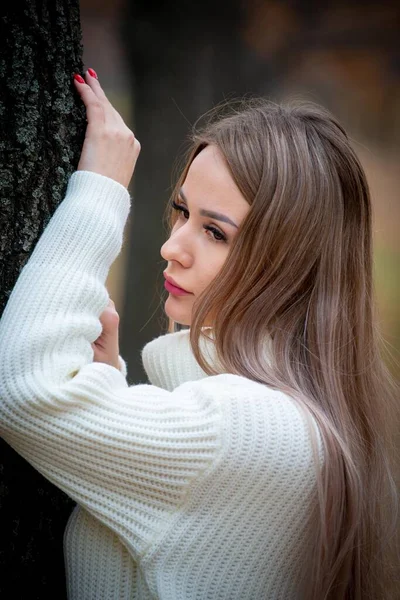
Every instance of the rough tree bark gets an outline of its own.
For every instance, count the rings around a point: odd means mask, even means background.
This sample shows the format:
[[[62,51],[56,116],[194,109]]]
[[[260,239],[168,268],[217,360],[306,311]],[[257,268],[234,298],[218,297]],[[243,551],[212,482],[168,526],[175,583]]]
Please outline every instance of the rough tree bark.
[[[85,130],[85,112],[72,86],[72,73],[82,71],[82,54],[79,0],[14,0],[1,10],[0,30],[0,310],[1,314],[20,271],[26,262],[46,224],[63,197],[69,175],[76,168]],[[40,599],[47,597],[61,599],[66,597],[62,540],[65,525],[74,503],[47,481],[4,442],[0,442],[0,597]]]

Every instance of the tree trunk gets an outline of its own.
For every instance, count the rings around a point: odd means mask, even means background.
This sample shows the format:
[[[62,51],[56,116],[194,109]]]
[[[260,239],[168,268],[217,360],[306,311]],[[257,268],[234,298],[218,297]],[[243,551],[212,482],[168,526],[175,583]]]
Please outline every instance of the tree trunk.
[[[0,315],[20,272],[31,253],[42,231],[64,195],[68,178],[77,165],[86,125],[84,108],[74,91],[72,80],[73,73],[82,71],[82,54],[79,0],[27,0],[23,2],[17,0],[6,4],[7,8],[2,10],[0,25],[0,199]],[[74,504],[68,497],[48,482],[4,442],[0,440],[0,597],[20,599],[66,598],[63,551],[63,531]]]

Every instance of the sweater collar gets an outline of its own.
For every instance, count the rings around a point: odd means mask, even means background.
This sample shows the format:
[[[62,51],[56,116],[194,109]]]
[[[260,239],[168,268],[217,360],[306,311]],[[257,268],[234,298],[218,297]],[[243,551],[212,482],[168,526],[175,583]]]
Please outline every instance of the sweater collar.
[[[165,389],[171,391],[184,382],[202,379],[208,376],[201,368],[197,362],[192,351],[190,343],[190,330],[187,329],[176,332],[163,335],[153,340],[145,345],[142,351],[142,360],[146,373],[151,384]],[[200,342],[200,347],[205,357],[211,364],[216,365],[214,342],[201,337]]]

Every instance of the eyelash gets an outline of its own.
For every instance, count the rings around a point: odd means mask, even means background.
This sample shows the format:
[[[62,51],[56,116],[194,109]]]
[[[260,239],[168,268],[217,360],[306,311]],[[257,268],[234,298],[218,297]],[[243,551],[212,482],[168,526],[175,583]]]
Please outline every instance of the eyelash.
[[[213,234],[213,238],[215,242],[227,242],[227,239],[225,235],[218,229],[212,226],[208,225],[203,227],[205,228],[204,229],[211,232]],[[172,205],[173,209],[183,214],[183,215],[185,219],[185,212],[188,216],[189,215],[189,211],[182,205],[179,204],[174,201],[172,201]],[[222,236],[218,238],[214,236],[216,235],[220,236]]]

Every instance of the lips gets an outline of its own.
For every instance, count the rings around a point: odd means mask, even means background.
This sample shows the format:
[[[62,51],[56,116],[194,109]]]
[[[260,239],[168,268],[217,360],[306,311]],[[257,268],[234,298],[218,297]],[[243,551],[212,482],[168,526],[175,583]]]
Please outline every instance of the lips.
[[[163,272],[164,278],[165,276],[166,281],[173,285],[174,287],[179,289],[180,290],[189,294],[191,292],[189,292],[180,286],[179,285],[176,281],[169,276],[168,276],[164,273]]]

